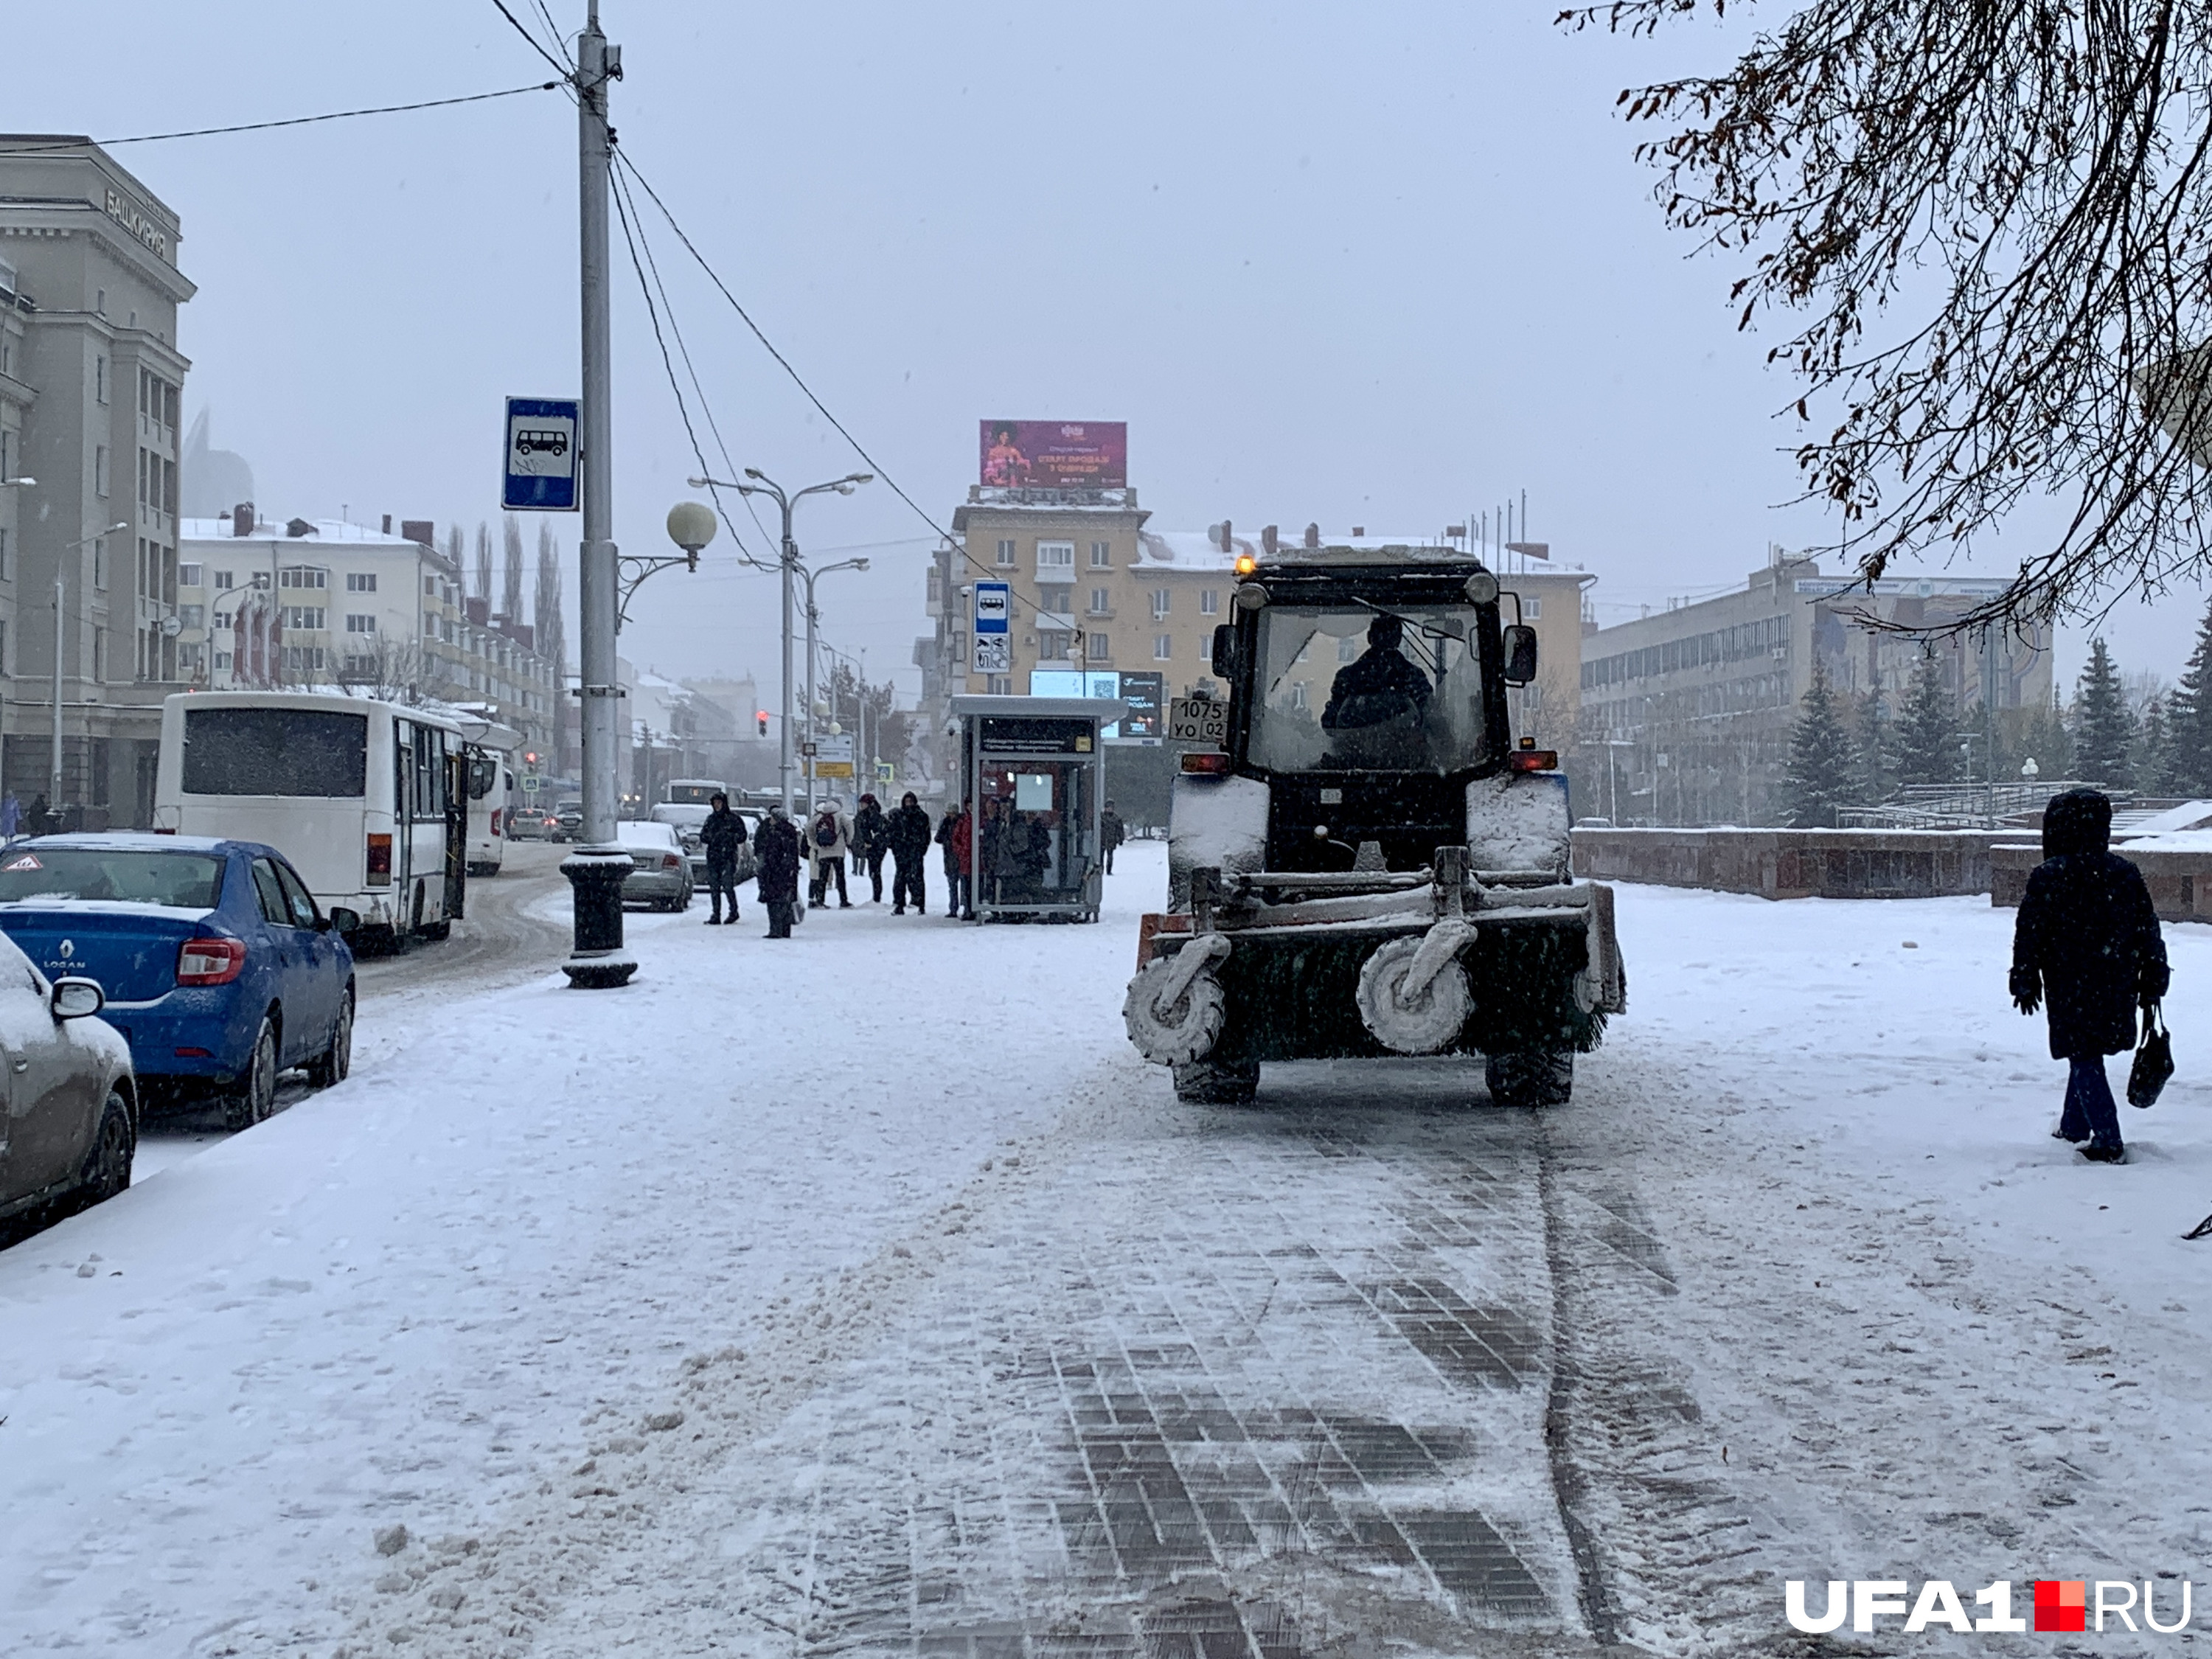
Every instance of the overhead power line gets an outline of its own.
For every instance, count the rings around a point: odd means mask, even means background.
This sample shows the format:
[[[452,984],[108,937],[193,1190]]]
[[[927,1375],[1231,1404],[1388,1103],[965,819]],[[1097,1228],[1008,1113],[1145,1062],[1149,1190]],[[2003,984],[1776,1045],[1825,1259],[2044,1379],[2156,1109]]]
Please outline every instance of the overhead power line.
[[[378,115],[414,112],[481,102],[560,88],[565,82],[554,81],[486,93],[389,106],[345,110],[307,116],[216,127],[116,137],[60,139],[37,143],[0,146],[0,154],[18,155],[76,148],[88,144],[112,148],[130,144],[265,131]]]

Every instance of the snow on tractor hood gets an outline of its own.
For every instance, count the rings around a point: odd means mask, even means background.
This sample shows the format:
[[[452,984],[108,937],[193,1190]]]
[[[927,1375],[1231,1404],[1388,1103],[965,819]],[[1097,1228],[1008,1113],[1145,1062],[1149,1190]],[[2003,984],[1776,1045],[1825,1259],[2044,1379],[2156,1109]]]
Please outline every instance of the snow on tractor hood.
[[[1177,911],[1188,908],[1190,871],[1211,866],[1230,873],[1265,869],[1271,791],[1264,781],[1237,775],[1212,777],[1178,774],[1171,782],[1170,857],[1170,908]]]
[[[1540,872],[1561,882],[1570,878],[1571,819],[1566,778],[1555,773],[1502,773],[1469,783],[1466,794],[1467,834],[1472,866],[1476,872],[1497,871]]]

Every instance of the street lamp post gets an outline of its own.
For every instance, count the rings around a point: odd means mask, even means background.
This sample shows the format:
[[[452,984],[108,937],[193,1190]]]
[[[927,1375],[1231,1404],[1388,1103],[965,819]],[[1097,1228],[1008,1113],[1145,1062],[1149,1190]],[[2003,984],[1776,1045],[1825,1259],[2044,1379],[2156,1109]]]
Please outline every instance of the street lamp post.
[[[744,483],[696,477],[688,481],[691,488],[728,488],[746,495],[764,495],[776,501],[781,513],[781,537],[779,557],[781,578],[781,688],[779,775],[782,806],[787,817],[791,812],[793,751],[792,730],[794,576],[801,569],[793,526],[796,502],[808,495],[828,492],[849,495],[860,486],[873,481],[872,474],[858,473],[788,492],[757,469],[747,468]]]
[[[63,695],[66,557],[58,557],[54,586],[54,658],[52,690],[52,696],[50,769],[49,813],[58,812],[63,784]],[[64,555],[102,540],[106,536],[127,532],[131,526],[127,521],[119,521],[100,532],[67,544],[63,550]]]
[[[582,514],[579,593],[579,645],[582,789],[581,846],[562,863],[573,890],[573,945],[563,971],[576,988],[608,988],[627,984],[637,963],[624,948],[621,889],[631,863],[617,842],[618,686],[616,661],[619,554],[611,535],[611,383],[608,212],[612,146],[608,87],[622,72],[619,49],[610,46],[598,22],[598,0],[588,0],[586,25],[578,38],[574,88],[580,118],[580,274],[581,378],[577,437]]]
[[[868,560],[863,557],[838,562],[811,572],[799,568],[805,584],[806,653],[805,735],[810,750],[816,739],[815,717],[817,665],[816,630],[818,616],[814,596],[815,582],[823,575],[846,569],[866,571],[869,567]],[[810,753],[805,757],[807,811],[811,811],[816,805],[814,757]]]

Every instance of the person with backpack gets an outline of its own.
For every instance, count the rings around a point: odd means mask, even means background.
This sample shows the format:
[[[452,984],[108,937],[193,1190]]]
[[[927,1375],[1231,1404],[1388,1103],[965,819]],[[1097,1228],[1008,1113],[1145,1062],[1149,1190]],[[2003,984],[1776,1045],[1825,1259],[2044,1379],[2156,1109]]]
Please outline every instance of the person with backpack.
[[[701,825],[699,833],[705,854],[711,911],[706,925],[734,925],[739,919],[736,887],[739,854],[749,836],[744,819],[730,809],[726,794],[717,791],[710,796],[710,813]],[[729,897],[726,924],[721,911],[724,893]]]
[[[856,879],[865,868],[873,888],[870,902],[880,903],[883,895],[883,863],[889,847],[885,836],[886,818],[875,795],[871,793],[861,795],[859,808],[852,821],[854,872]]]
[[[832,797],[818,803],[807,830],[806,847],[811,866],[809,903],[817,908],[825,905],[829,884],[834,875],[841,908],[852,908],[847,887],[846,860],[852,840],[852,823]]]
[[[799,832],[780,805],[771,805],[758,833],[757,894],[768,912],[769,924],[769,939],[790,939],[796,902],[802,849]]]
[[[936,842],[944,848],[944,863],[948,883],[948,915],[957,920],[972,920],[972,884],[969,863],[972,848],[970,817],[960,803],[950,805],[937,831]]]
[[[2045,809],[2042,825],[2043,861],[2031,872],[2017,917],[2009,990],[2019,1011],[2031,1016],[2046,1001],[2050,1053],[2070,1066],[2063,1115],[2053,1136],[2075,1145],[2090,1162],[2119,1164],[2126,1156],[2104,1057],[2136,1046],[2138,1009],[2153,1010],[2168,988],[2170,970],[2154,904],[2136,866],[2108,850],[2112,808],[2109,798],[2095,789],[2076,788],[2055,797]]]
[[[1114,872],[1114,856],[1116,849],[1122,845],[1126,837],[1126,825],[1111,799],[1104,802],[1100,818],[1100,844],[1103,855],[1104,873],[1109,875]]]
[[[926,855],[932,839],[929,818],[913,792],[908,792],[886,820],[885,842],[894,861],[894,915],[902,914],[909,897],[917,914],[926,914],[925,889]]]

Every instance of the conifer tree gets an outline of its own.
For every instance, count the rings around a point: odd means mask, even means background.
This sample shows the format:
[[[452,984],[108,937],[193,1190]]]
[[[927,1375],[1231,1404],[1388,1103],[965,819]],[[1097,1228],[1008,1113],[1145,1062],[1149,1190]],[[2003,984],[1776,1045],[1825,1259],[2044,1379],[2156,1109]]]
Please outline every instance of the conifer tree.
[[[2154,695],[2146,704],[2130,756],[2132,787],[2142,795],[2163,795],[2171,787],[2170,777],[2172,759],[2169,729],[2160,698]]]
[[[1824,666],[1816,661],[1792,734],[1784,786],[1792,828],[1834,827],[1840,807],[1850,802],[1857,792],[1857,758],[1850,732],[1841,718]]]
[[[2124,788],[2130,778],[2130,757],[2135,737],[2133,716],[2128,708],[2119,676],[2103,638],[2093,638],[2090,660],[2078,680],[2075,706],[2074,769],[2076,777],[2088,782]]]
[[[1956,709],[1940,665],[1932,649],[1923,652],[1899,725],[1897,744],[1897,774],[1899,783],[1908,786],[1938,785],[1957,781],[1960,762]]]
[[[1855,720],[1860,795],[1864,803],[1871,805],[1887,800],[1895,782],[1894,728],[1879,691],[1870,692],[1858,701]]]
[[[2212,796],[2212,605],[2208,605],[2196,642],[2177,688],[2167,697],[2165,710],[2167,749],[2166,773],[2161,787],[2194,797]]]

